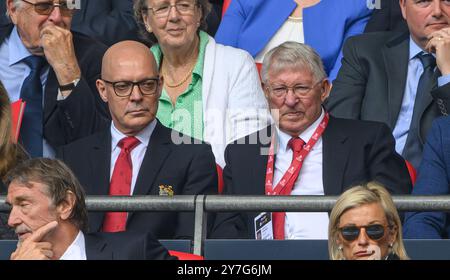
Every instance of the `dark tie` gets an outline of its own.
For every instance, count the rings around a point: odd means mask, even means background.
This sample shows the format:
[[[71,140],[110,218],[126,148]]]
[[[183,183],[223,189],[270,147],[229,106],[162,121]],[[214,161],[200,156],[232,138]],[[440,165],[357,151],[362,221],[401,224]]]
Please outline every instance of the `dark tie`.
[[[119,141],[118,146],[122,149],[116,161],[111,179],[109,195],[116,196],[129,196],[131,192],[132,172],[132,167],[131,152],[140,142],[136,137],[126,137]],[[126,228],[127,212],[106,212],[103,227],[103,232],[112,232],[125,231]]]
[[[22,60],[31,70],[28,76],[24,81],[21,89],[20,98],[26,102],[25,110],[20,131],[20,139],[27,152],[33,157],[43,157],[43,93],[41,80],[40,78],[42,69],[46,63],[44,57],[38,56],[30,56]]]
[[[285,212],[275,212],[272,214],[274,234],[274,239],[281,240],[285,240]],[[303,140],[297,137],[298,138],[291,138],[288,143],[288,147],[292,149],[293,153],[292,162],[293,162],[295,158],[299,156],[302,149],[305,143]],[[299,175],[300,169],[298,169],[287,183],[285,187],[282,192],[277,195],[290,195],[296,181]]]
[[[420,53],[418,56],[423,66],[424,70],[419,80],[414,105],[413,114],[403,154],[404,158],[410,162],[415,168],[418,168],[421,160],[422,148],[422,144],[419,137],[420,133],[419,128],[421,114],[422,114],[427,104],[425,104],[426,96],[431,94],[430,92],[435,82],[434,70],[436,65],[436,61],[433,55],[424,53]]]

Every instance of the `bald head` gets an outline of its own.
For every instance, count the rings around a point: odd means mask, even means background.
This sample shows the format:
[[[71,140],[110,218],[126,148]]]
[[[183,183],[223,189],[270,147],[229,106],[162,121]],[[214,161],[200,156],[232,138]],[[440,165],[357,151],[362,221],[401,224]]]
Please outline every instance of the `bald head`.
[[[115,81],[122,80],[131,80],[128,78],[121,78],[116,76],[122,76],[128,74],[123,71],[130,71],[128,70],[147,72],[151,76],[158,76],[158,68],[154,56],[147,46],[137,41],[122,41],[111,46],[106,52],[103,57],[102,64],[102,70],[101,74],[103,79]]]
[[[108,49],[103,58],[102,71],[102,78],[97,80],[96,85],[102,100],[108,103],[109,110],[115,127],[124,134],[131,136],[136,134],[149,125],[149,123],[155,119],[158,107],[158,101],[161,93],[163,78],[158,76],[158,71],[155,60],[152,53],[148,47],[138,42],[132,41],[124,41],[114,45]]]

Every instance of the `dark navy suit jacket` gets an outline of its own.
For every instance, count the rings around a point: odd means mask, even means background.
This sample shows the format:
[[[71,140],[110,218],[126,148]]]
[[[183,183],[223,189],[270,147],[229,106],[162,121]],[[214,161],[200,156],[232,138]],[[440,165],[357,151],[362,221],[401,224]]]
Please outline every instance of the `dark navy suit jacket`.
[[[430,131],[424,148],[423,157],[419,170],[417,181],[413,189],[412,195],[450,195],[450,117],[442,117],[435,120]],[[433,239],[448,238],[450,233],[449,214],[442,212],[417,212],[413,213],[407,213],[404,228],[404,237],[412,239]]]
[[[84,234],[85,238],[86,256],[87,260],[165,260],[176,259],[175,257],[171,257],[166,249],[149,233],[125,232],[118,232],[116,233],[96,233]]]

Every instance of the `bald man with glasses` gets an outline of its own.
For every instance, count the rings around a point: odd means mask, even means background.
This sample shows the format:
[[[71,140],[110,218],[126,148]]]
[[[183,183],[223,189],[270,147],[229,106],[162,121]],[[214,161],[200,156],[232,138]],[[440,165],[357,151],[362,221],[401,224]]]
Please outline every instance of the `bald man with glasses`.
[[[200,141],[185,136],[162,125],[155,117],[162,88],[163,79],[159,74],[154,57],[146,46],[134,41],[123,41],[112,46],[106,53],[103,59],[101,79],[96,80],[98,91],[103,101],[107,103],[112,119],[108,129],[65,146],[58,152],[58,156],[69,165],[85,188],[88,195],[145,195],[168,196],[206,194],[217,194],[217,178],[215,160],[210,146]],[[192,239],[194,232],[194,213],[163,212],[145,212],[125,213],[109,212],[107,213],[91,213],[89,218],[91,231],[113,232],[130,230],[153,233],[158,239],[172,239],[177,238]]]

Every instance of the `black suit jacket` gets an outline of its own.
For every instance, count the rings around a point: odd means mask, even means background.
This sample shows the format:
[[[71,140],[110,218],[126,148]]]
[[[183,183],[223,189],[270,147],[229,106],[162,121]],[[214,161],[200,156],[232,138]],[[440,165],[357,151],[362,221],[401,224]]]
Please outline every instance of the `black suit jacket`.
[[[364,34],[350,38],[346,42],[343,49],[344,56],[342,62],[342,66],[335,81],[331,92],[326,104],[327,109],[336,117],[378,121],[385,123],[393,130],[396,124],[401,107],[406,84],[409,56],[409,33],[376,32]],[[413,160],[421,157],[423,144],[433,119],[441,115],[440,105],[448,111],[450,84],[440,87],[434,87],[430,94],[425,96],[420,111],[420,116],[418,120],[418,135],[408,135],[408,137],[417,137],[422,145],[419,151],[409,151],[402,154],[414,153]],[[417,163],[411,162],[418,168]],[[437,70],[436,76],[440,75]],[[409,157],[405,158],[411,161]]]
[[[375,180],[381,183],[393,194],[406,194],[411,192],[411,182],[408,171],[402,157],[395,152],[394,145],[394,140],[386,125],[375,122],[367,122],[341,119],[330,117],[329,123],[322,137],[323,141],[323,186],[325,195],[339,195],[354,184]],[[257,144],[232,144],[227,146],[225,153],[226,165],[224,171],[225,190],[224,194],[231,195],[265,195],[265,182],[267,162],[268,158],[267,154],[261,156],[261,148],[268,148],[271,144],[258,142]],[[250,212],[240,213],[218,213],[212,235],[213,238],[249,238],[254,239],[254,218],[260,213]],[[271,131],[263,130],[251,135],[235,143],[251,143],[248,139],[263,139],[259,135],[271,135]]]
[[[53,148],[67,144],[77,139],[91,134],[101,129],[108,123],[109,115],[106,104],[101,99],[96,88],[96,80],[100,77],[102,57],[107,47],[81,34],[73,33],[73,39],[76,55],[81,71],[81,80],[71,94],[65,100],[57,101],[58,87],[59,85],[55,73],[51,67],[49,71],[44,94],[44,137]],[[0,46],[10,34],[13,28],[12,24],[0,27]]]
[[[107,45],[112,45],[120,41],[127,40],[138,40],[138,28],[134,16],[132,0],[81,0],[81,9],[75,13],[72,23],[72,30],[85,34],[93,38],[95,38]]]
[[[85,238],[86,256],[87,260],[164,260],[177,259],[170,256],[166,248],[161,245],[152,235],[147,233],[127,232],[119,232],[117,233],[94,233],[84,234]]]
[[[171,137],[172,130],[165,127],[158,122],[153,132],[142,163],[134,189],[133,195],[159,195],[159,185],[171,185],[175,195],[216,194],[218,181],[214,156],[210,146],[206,144],[185,144],[177,145],[172,142]],[[57,152],[57,156],[70,166],[84,187],[88,195],[108,195],[110,179],[111,145],[111,138],[110,129],[80,140],[62,148]],[[190,212],[136,212],[129,214],[127,222],[127,230],[151,232],[159,239],[185,238],[189,239],[193,237],[194,223],[194,214]],[[100,231],[103,223],[104,213],[90,213],[90,231]],[[186,136],[185,139],[193,140]]]

